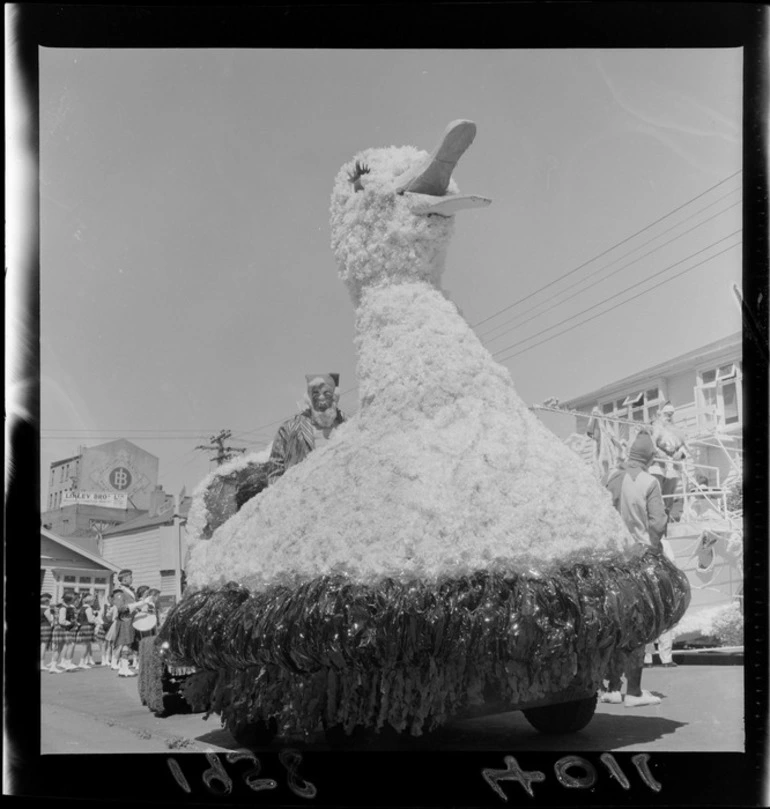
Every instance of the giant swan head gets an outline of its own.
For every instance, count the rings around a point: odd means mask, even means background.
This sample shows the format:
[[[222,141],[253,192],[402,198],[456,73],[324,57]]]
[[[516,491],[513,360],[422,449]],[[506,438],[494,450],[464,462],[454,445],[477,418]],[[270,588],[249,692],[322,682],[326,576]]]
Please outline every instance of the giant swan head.
[[[452,175],[456,165],[475,137],[476,125],[469,120],[458,120],[449,124],[436,148],[430,154],[410,146],[368,149],[359,153],[341,168],[336,178],[331,200],[332,247],[339,266],[339,273],[356,304],[360,299],[362,290],[366,285],[421,280],[439,285],[455,214],[458,210],[489,205],[492,200],[476,195],[461,195]]]

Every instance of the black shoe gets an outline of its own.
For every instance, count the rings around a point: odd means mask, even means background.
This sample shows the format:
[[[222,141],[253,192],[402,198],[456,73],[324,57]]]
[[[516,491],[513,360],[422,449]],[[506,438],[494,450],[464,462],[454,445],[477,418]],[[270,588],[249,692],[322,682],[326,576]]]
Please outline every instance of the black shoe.
[[[678,664],[672,661],[673,662],[664,663],[663,662],[662,667],[667,668],[673,668],[678,667]]]

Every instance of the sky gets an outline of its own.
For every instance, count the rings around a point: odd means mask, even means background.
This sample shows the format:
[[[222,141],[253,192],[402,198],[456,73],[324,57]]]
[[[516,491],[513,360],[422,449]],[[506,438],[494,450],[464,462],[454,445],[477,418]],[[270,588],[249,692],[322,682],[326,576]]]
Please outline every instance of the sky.
[[[731,287],[741,284],[741,164],[742,54],[740,49],[598,50],[362,50],[94,49],[40,48],[40,213],[41,503],[50,463],[114,438],[126,437],[160,458],[159,481],[168,493],[191,492],[213,467],[210,453],[196,448],[222,429],[233,430],[229,445],[255,451],[269,443],[281,421],[297,411],[307,373],[339,372],[342,409],[357,410],[354,307],[337,273],[330,245],[329,204],[333,181],[341,165],[368,147],[410,144],[431,152],[450,120],[469,118],[478,125],[477,137],[453,174],[461,192],[492,197],[491,207],[458,212],[442,285],[493,354],[510,370],[517,392],[530,405],[554,396],[564,401],[741,330],[740,314]],[[543,420],[564,436],[574,425],[558,415]]]

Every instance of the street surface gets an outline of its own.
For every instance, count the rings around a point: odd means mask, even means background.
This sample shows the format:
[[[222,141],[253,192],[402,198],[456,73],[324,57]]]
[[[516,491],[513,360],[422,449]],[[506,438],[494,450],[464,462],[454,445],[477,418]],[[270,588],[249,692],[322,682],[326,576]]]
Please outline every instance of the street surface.
[[[546,736],[534,730],[519,711],[456,722],[423,737],[399,740],[395,749],[537,751],[558,750],[616,752],[744,752],[743,665],[681,665],[673,670],[655,667],[644,670],[643,687],[662,697],[661,705],[630,709],[620,705],[599,704],[592,720],[584,730],[568,736]],[[41,671],[41,753],[92,753],[225,752],[242,748],[221,725],[216,714],[204,721],[201,713],[177,714],[159,719],[138,701],[137,678],[120,678],[110,668],[97,668],[54,675]],[[322,739],[303,749],[330,749]],[[286,744],[276,741],[269,749],[279,749]]]

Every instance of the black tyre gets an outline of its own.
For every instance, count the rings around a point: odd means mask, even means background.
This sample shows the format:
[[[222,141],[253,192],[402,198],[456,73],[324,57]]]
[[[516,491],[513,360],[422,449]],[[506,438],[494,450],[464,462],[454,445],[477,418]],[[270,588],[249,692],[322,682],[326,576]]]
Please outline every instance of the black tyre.
[[[524,716],[531,725],[540,732],[547,734],[560,734],[577,732],[587,726],[594,715],[597,703],[597,694],[591,697],[574,701],[529,709],[523,711]]]
[[[235,726],[228,726],[228,730],[235,740],[244,747],[264,747],[269,745],[273,740],[277,734],[277,724],[275,719],[271,718],[269,721],[259,721],[252,723],[246,723]]]

